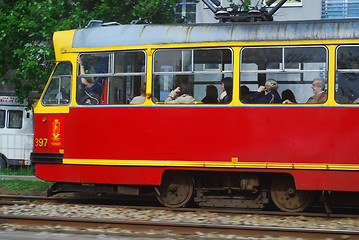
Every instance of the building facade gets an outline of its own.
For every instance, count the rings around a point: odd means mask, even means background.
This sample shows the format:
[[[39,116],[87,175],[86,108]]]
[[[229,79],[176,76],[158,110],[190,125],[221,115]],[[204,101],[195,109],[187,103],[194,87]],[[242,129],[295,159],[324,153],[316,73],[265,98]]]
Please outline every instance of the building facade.
[[[274,15],[274,21],[298,21],[309,20],[332,19],[357,18],[359,17],[359,0],[288,0]],[[201,1],[197,2],[189,0],[183,0],[183,1],[176,10],[177,18],[185,17],[185,22],[192,23],[214,23],[219,21],[214,18],[213,12]],[[261,4],[265,0],[251,0],[251,8],[260,8]],[[230,3],[226,0],[220,0],[222,7],[229,7]],[[239,2],[238,0],[234,0],[234,2]],[[275,2],[272,6],[276,4]]]

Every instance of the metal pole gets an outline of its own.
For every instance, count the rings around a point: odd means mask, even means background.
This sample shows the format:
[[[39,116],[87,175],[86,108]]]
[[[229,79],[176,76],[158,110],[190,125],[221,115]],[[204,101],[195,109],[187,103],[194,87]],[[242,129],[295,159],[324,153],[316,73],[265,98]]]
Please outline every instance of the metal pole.
[[[274,13],[288,0],[281,0],[274,8],[269,11],[269,15],[272,16],[273,16]]]
[[[215,7],[213,6],[211,2],[208,1],[210,0],[202,0],[204,4],[206,4],[210,10],[214,13],[218,12],[217,11]]]
[[[270,0],[266,1],[266,4],[268,7],[273,4],[276,0]]]

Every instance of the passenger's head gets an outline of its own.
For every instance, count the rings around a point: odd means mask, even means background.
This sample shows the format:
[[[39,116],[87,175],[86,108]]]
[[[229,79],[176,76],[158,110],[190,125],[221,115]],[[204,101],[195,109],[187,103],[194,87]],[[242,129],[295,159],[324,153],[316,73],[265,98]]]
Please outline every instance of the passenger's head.
[[[216,98],[217,100],[218,96],[218,92],[217,88],[213,85],[208,85],[206,88],[206,96],[213,97],[211,98]]]
[[[142,85],[141,83],[140,92],[141,94],[145,94],[146,92],[146,85],[145,81]]]
[[[247,86],[243,85],[240,87],[240,94],[242,97],[248,95],[250,92],[249,88]]]
[[[313,89],[313,93],[316,95],[317,95],[324,91],[325,89],[325,82],[323,78],[319,77],[313,80],[312,86],[311,88]]]
[[[266,91],[269,92],[273,91],[278,89],[278,84],[276,80],[272,79],[268,79],[265,83]]]
[[[234,80],[230,77],[225,77],[227,78],[223,78],[221,81],[222,83],[222,89],[224,89],[227,93],[227,95],[232,95],[233,81]]]
[[[192,95],[192,88],[190,84],[191,83],[189,83],[186,81],[182,81],[180,84],[180,90],[181,92],[179,93],[184,94]]]
[[[288,100],[292,102],[293,103],[297,103],[297,101],[296,101],[294,93],[291,90],[287,89],[283,91],[282,94],[282,102],[285,102],[283,101]]]

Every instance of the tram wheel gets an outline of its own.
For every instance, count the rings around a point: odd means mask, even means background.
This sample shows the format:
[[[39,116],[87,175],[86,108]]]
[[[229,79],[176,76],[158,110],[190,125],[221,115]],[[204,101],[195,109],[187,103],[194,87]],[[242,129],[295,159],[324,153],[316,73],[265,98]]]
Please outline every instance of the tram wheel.
[[[291,175],[277,175],[273,180],[271,186],[271,197],[275,205],[281,210],[287,212],[297,212],[305,210],[309,206],[310,206],[314,199],[315,195],[315,191],[306,191],[296,190],[294,181]]]
[[[188,174],[183,172],[170,172],[165,174],[162,180],[161,185],[155,187],[156,196],[160,203],[161,203],[165,206],[173,208],[182,207],[186,206],[192,199],[194,190],[194,185],[192,177]]]

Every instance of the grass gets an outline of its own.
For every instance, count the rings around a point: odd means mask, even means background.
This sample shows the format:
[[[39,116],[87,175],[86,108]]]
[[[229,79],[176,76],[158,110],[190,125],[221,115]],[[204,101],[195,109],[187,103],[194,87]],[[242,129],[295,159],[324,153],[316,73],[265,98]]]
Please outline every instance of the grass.
[[[8,168],[1,169],[0,175],[4,175],[21,176],[34,176],[35,170],[35,166],[22,166],[20,167],[15,167],[17,168],[12,167],[8,167]]]
[[[47,188],[54,182],[49,182],[34,180],[20,179],[16,177],[12,179],[0,179],[0,191],[2,194],[31,195],[45,195]],[[35,166],[20,166],[18,167],[10,167],[1,169],[0,173],[0,177],[3,176],[34,176],[35,170]]]
[[[16,191],[25,191],[23,190],[30,191],[46,191],[46,189],[54,182],[48,182],[31,180],[11,179],[0,179],[0,184],[1,188],[6,188],[7,190]]]

